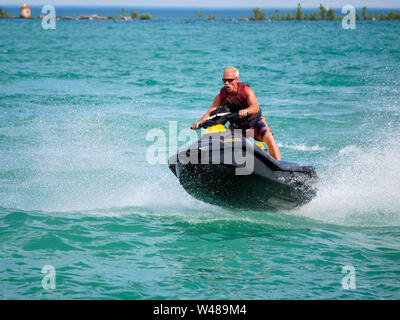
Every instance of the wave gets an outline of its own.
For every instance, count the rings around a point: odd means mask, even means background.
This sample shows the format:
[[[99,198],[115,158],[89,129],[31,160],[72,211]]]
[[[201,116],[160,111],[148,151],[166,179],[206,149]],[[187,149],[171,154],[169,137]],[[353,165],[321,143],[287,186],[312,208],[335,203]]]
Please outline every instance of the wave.
[[[291,145],[287,143],[283,143],[279,142],[278,144],[279,148],[283,148],[295,150],[300,151],[323,151],[328,150],[324,147],[322,147],[318,145],[312,146],[308,146],[304,144],[295,145]]]

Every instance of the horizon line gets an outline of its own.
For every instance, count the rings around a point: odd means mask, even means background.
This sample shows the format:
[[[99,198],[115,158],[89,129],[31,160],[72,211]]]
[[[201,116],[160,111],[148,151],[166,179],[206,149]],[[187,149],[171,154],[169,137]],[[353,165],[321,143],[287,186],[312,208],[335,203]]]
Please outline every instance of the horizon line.
[[[103,4],[95,5],[84,5],[78,4],[74,5],[66,4],[59,5],[54,5],[54,7],[108,7],[112,8],[119,7],[125,7],[148,8],[162,8],[169,9],[167,8],[182,9],[196,9],[200,8],[205,9],[252,9],[256,8],[265,9],[278,9],[285,8],[296,9],[296,6],[268,6],[264,7],[258,6],[251,6],[253,7],[243,6],[232,7],[226,6],[214,6],[216,7],[209,6],[154,6],[150,5],[146,6],[140,5],[101,5]],[[355,6],[355,8],[363,8],[363,7],[379,9],[400,9],[400,7],[372,6],[366,7],[368,6]],[[20,4],[7,4],[3,5],[0,5],[0,7],[7,7],[5,6],[12,7],[20,7]],[[319,6],[309,6],[305,7],[302,7],[302,9],[312,9],[319,8]],[[30,7],[42,7],[48,4],[37,4],[35,5],[30,5]],[[326,8],[341,9],[342,6],[337,7],[333,6],[332,7],[324,6]]]

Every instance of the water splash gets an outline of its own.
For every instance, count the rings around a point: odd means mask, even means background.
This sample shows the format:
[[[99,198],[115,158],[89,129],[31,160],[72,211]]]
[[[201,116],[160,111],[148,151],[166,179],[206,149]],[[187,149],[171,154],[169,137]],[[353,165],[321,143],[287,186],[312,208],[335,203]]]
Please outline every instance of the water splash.
[[[365,147],[350,145],[343,148],[327,162],[327,172],[320,173],[321,179],[317,197],[309,204],[295,211],[294,214],[313,218],[327,222],[348,225],[379,225],[400,226],[400,199],[399,195],[400,187],[400,143],[399,134],[391,132],[389,136],[381,139],[376,139]]]
[[[312,146],[308,146],[304,144],[295,145],[291,145],[287,143],[278,143],[278,145],[280,148],[293,149],[291,150],[302,151],[324,151],[327,149],[324,147],[322,147],[318,145]]]

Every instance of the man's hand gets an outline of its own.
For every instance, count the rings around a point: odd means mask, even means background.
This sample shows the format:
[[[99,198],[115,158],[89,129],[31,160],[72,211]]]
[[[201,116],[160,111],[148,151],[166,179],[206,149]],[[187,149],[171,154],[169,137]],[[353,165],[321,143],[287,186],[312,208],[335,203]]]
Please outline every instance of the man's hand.
[[[248,110],[244,109],[243,110],[239,110],[239,118],[242,118],[248,116],[249,114]]]
[[[200,122],[194,122],[192,125],[191,129],[198,130],[201,128],[199,126]]]

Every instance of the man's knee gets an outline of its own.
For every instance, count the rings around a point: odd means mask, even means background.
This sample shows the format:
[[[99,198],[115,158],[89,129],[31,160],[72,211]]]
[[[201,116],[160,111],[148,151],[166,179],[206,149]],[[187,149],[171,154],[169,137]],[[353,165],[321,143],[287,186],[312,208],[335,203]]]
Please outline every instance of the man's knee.
[[[264,140],[266,141],[273,142],[274,140],[274,139],[273,135],[271,131],[267,132],[264,136]]]

